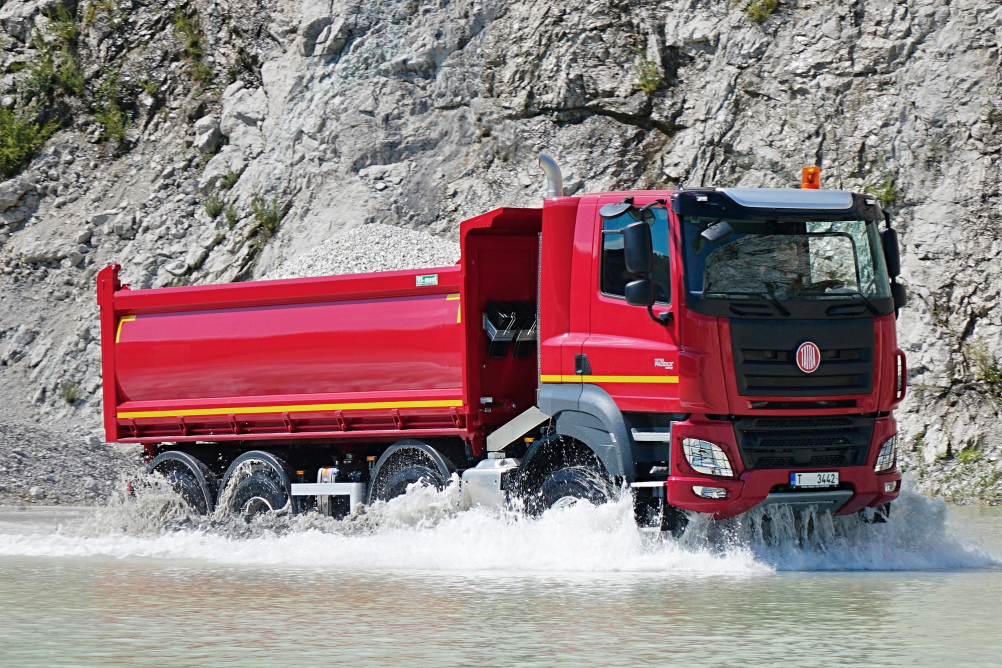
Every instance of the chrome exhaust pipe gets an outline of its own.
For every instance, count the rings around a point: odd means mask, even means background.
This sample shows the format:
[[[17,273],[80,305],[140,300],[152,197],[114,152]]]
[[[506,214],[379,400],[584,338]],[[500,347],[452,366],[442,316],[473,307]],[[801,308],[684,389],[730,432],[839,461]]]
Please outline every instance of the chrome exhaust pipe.
[[[563,181],[561,171],[555,160],[542,152],[539,158],[539,165],[546,177],[547,181],[546,198],[550,197],[563,196]]]

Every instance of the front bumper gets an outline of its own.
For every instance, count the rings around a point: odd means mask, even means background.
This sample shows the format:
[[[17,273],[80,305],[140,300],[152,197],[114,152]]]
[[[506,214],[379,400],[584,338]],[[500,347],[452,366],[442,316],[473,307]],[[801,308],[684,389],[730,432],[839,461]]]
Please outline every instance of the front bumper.
[[[790,470],[760,470],[746,471],[736,479],[691,475],[671,476],[666,483],[666,500],[672,506],[686,510],[711,514],[717,519],[732,517],[747,511],[763,503],[815,504],[832,508],[837,515],[851,514],[867,507],[876,507],[895,500],[900,493],[901,473],[894,469],[885,473],[876,474],[871,467],[838,468],[840,485],[837,489],[817,489],[787,492]],[[693,490],[694,486],[725,488],[727,496],[721,499],[709,499],[698,496]],[[885,483],[894,482],[894,492],[885,492]],[[825,492],[843,492],[839,494],[828,494],[829,499],[819,495]],[[846,496],[845,492],[849,492],[847,500],[841,501]]]
[[[900,493],[901,475],[896,468],[877,474],[874,469],[880,445],[897,432],[896,423],[891,416],[874,419],[866,462],[856,461],[850,465],[827,467],[744,468],[738,449],[733,426],[729,421],[703,419],[695,417],[673,425],[672,474],[666,482],[665,498],[669,504],[681,509],[710,514],[719,519],[735,516],[764,503],[785,503],[796,504],[817,502],[819,506],[826,506],[837,514],[850,514],[868,507],[877,507],[896,499]],[[737,475],[733,478],[706,475],[693,470],[685,458],[681,444],[684,438],[704,439],[724,449]],[[789,485],[791,471],[839,471],[839,488],[830,489],[790,490]],[[727,492],[725,498],[702,498],[693,490],[694,486],[724,488]],[[886,483],[893,483],[893,492],[884,491]]]

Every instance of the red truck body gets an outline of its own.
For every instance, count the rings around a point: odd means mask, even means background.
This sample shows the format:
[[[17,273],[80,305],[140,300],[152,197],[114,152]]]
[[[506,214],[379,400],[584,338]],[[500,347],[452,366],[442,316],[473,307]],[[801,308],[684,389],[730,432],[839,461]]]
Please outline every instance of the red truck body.
[[[741,388],[745,350],[735,343],[757,321],[707,315],[688,307],[681,217],[676,211],[677,191],[641,191],[547,198],[542,209],[502,208],[461,223],[461,261],[454,266],[382,273],[142,290],[119,285],[117,265],[104,269],[97,279],[102,328],[105,424],[108,441],[144,443],[150,458],[169,449],[213,445],[231,453],[296,444],[376,456],[385,446],[407,439],[463,443],[469,465],[483,459],[489,435],[537,403],[552,417],[551,428],[559,431],[563,414],[567,434],[603,433],[592,447],[610,474],[624,482],[663,485],[663,498],[673,507],[728,517],[748,510],[789,486],[791,471],[818,469],[814,460],[775,467],[743,452],[739,439],[766,429],[819,429],[856,420],[867,440],[865,459],[831,461],[825,470],[838,471],[840,487],[853,493],[837,512],[847,513],[886,504],[898,495],[900,475],[896,469],[874,472],[880,446],[897,432],[892,412],[904,395],[904,356],[896,346],[894,313],[866,318],[872,332],[872,376],[865,390],[817,395],[771,390],[760,395]],[[670,253],[671,302],[653,306],[653,314],[672,313],[667,325],[602,288],[603,205],[630,198],[635,207],[666,202]],[[535,302],[538,315],[538,348],[535,355],[489,356],[482,313],[497,302]],[[734,470],[730,477],[700,473],[690,465],[681,445],[687,437],[723,446]],[[610,399],[621,415],[592,428],[572,415],[594,415],[574,404],[585,390]],[[806,321],[804,335],[764,319],[758,328],[775,328],[778,339],[800,340],[817,328]],[[641,436],[656,431],[666,424],[672,437],[654,445]],[[706,485],[727,491],[719,498],[704,498],[695,491]],[[623,420],[627,431],[618,433],[609,421]]]

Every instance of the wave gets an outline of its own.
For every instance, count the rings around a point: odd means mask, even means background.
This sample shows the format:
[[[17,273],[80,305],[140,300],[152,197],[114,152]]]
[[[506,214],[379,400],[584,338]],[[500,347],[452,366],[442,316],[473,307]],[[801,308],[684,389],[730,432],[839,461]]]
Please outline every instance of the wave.
[[[636,526],[629,494],[597,507],[586,502],[549,510],[537,519],[512,511],[461,510],[458,480],[441,491],[415,485],[402,497],[373,505],[363,513],[341,521],[311,513],[296,515],[281,513],[253,517],[250,521],[220,514],[207,517],[192,516],[169,489],[155,484],[131,497],[118,497],[82,520],[55,528],[17,528],[0,522],[0,555],[164,559],[265,566],[297,566],[345,570],[442,571],[459,574],[492,571],[514,574],[573,574],[632,573],[693,575],[758,575],[787,570],[919,570],[996,567],[1002,559],[983,546],[964,538],[948,526],[946,503],[925,498],[907,487],[896,502],[888,523],[869,524],[856,517],[836,517],[823,513],[794,514],[788,509],[755,510],[733,520],[715,522],[696,516],[681,539],[648,532]]]

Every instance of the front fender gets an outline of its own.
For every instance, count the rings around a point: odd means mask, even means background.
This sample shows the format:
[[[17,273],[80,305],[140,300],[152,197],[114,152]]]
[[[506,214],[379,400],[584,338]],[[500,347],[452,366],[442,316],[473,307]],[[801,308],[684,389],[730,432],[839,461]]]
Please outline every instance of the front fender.
[[[636,476],[634,455],[630,432],[622,413],[609,394],[599,386],[590,384],[542,384],[539,394],[539,407],[543,411],[556,417],[556,434],[580,441],[594,452],[611,476],[631,479]],[[525,454],[528,461],[532,454],[531,450]]]

